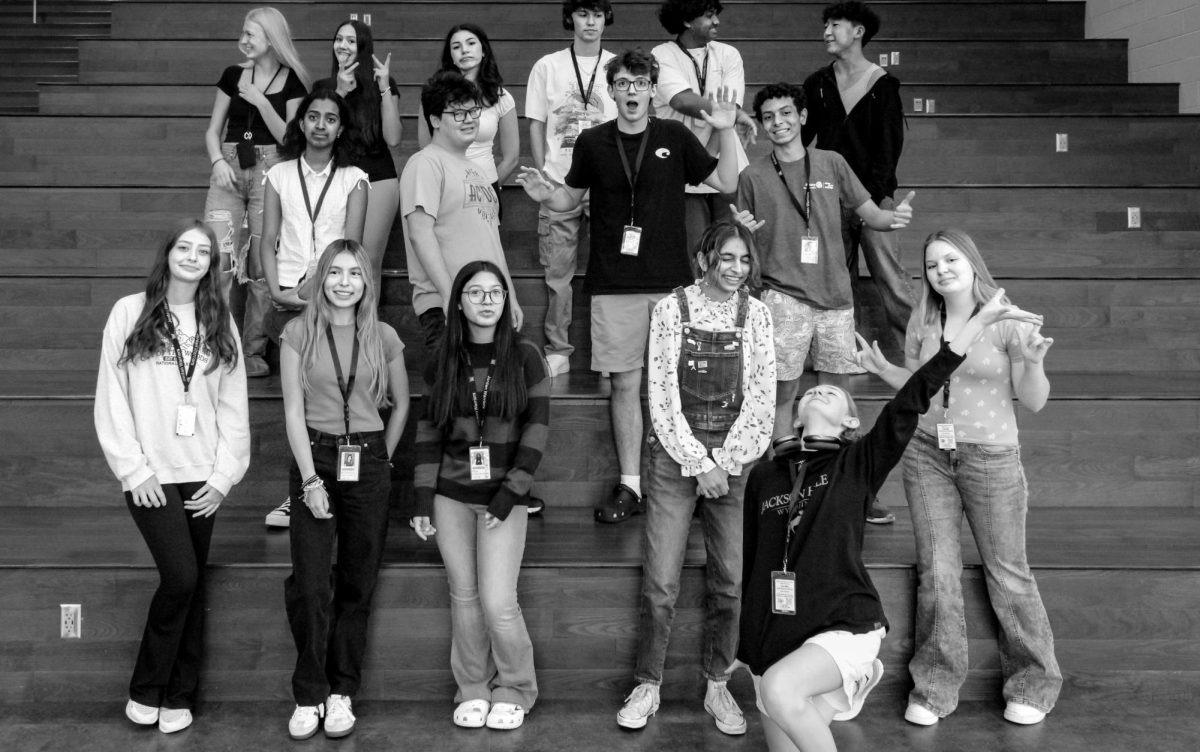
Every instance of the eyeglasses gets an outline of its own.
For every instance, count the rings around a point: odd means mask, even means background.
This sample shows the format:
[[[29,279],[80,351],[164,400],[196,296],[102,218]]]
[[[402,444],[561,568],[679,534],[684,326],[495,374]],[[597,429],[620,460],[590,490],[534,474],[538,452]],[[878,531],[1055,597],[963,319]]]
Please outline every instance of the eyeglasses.
[[[497,302],[503,302],[506,296],[506,291],[501,288],[490,289],[476,288],[465,289],[463,293],[472,304],[477,304]]]
[[[469,119],[473,120],[479,118],[482,111],[481,107],[477,106],[469,109],[459,109],[447,110],[445,114],[451,115],[454,121],[461,123]]]
[[[631,87],[634,91],[641,92],[645,92],[651,87],[652,83],[649,79],[643,78],[631,79],[619,78],[614,80],[613,87],[618,91],[628,91]]]

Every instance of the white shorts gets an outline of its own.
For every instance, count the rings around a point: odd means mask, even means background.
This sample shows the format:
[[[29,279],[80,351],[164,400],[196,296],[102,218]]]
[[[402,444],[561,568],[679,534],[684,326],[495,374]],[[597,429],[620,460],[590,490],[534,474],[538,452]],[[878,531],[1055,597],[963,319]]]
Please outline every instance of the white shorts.
[[[873,671],[873,663],[879,654],[885,630],[881,628],[867,633],[856,634],[845,631],[831,631],[818,634],[805,641],[804,646],[815,645],[826,651],[834,660],[842,676],[842,688],[820,695],[838,712],[844,712],[850,709],[857,682],[865,676],[870,676]],[[756,706],[764,717],[770,718],[761,699],[760,687],[761,677],[751,674],[756,696]]]

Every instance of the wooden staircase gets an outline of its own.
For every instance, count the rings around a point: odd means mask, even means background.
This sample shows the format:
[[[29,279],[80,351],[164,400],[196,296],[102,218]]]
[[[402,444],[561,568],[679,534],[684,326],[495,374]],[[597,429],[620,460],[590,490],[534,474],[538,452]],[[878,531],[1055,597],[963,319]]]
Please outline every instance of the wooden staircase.
[[[1200,119],[1176,114],[1176,86],[1128,84],[1124,42],[1083,39],[1083,3],[992,0],[937,3],[902,0],[877,4],[885,26],[867,52],[896,54],[909,125],[899,172],[901,190],[916,189],[916,219],[901,241],[908,269],[920,270],[920,241],[937,227],[960,226],[975,236],[995,275],[1021,306],[1043,313],[1056,344],[1047,361],[1053,395],[1042,414],[1021,414],[1023,454],[1031,488],[1030,553],[1056,634],[1067,685],[1062,702],[1194,701],[1200,688],[1200,576],[1195,542],[1200,535],[1200,334],[1200,151],[1195,142]],[[78,81],[38,75],[37,111],[15,99],[0,123],[0,432],[9,448],[0,480],[0,589],[9,596],[0,628],[0,702],[121,701],[156,575],[92,436],[91,411],[100,329],[114,300],[139,288],[161,230],[176,217],[201,214],[208,176],[202,138],[216,77],[237,56],[234,41],[247,5],[209,1],[153,2],[53,3],[111,9],[111,37],[78,39]],[[576,295],[573,373],[554,384],[550,447],[537,484],[551,508],[531,529],[521,590],[547,700],[599,700],[606,714],[627,687],[635,641],[641,522],[599,528],[587,509],[615,480],[606,384],[588,371],[587,300]],[[278,381],[252,381],[253,463],[223,510],[214,547],[205,696],[213,700],[286,699],[292,650],[280,594],[288,565],[286,535],[264,533],[260,517],[285,494],[286,456]],[[556,0],[529,2],[284,3],[285,11],[310,71],[328,71],[328,37],[349,12],[372,13],[378,50],[390,51],[402,92],[406,155],[415,151],[417,93],[452,22],[473,18],[487,27],[519,103],[531,62],[565,44]],[[364,699],[449,701],[448,616],[444,578],[434,546],[418,543],[398,518],[393,523],[367,665]],[[781,78],[799,80],[826,61],[817,39],[822,3],[729,0],[722,15],[721,37],[743,52],[751,90]],[[901,515],[896,527],[868,530],[868,559],[894,626],[883,657],[888,669],[879,695],[897,700],[905,695],[915,581],[913,543],[897,476],[881,494]],[[532,337],[540,337],[546,297],[536,257],[536,208],[515,185],[505,187],[502,235]],[[703,549],[692,541],[664,692],[670,699],[696,695]],[[977,561],[967,556],[972,668],[964,700],[998,697],[998,657]],[[397,231],[387,254],[383,314],[401,333],[414,360],[421,353]],[[650,2],[619,3],[605,47],[650,46],[663,39]],[[83,603],[84,640],[60,641],[56,633],[58,603]],[[854,385],[870,422],[888,394],[881,382],[862,378]],[[0,63],[37,52],[0,36]],[[1127,208],[1140,208],[1141,228],[1127,227]],[[1054,151],[1059,133],[1068,134],[1069,151]]]

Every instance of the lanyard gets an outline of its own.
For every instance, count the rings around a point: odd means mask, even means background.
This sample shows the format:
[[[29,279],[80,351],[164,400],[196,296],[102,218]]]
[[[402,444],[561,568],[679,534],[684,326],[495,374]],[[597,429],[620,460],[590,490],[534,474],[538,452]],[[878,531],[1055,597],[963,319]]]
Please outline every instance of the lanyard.
[[[787,563],[791,539],[792,523],[799,500],[801,490],[806,474],[806,460],[801,460],[794,463],[789,463],[789,469],[793,482],[793,486],[789,498],[788,515],[782,566],[782,571],[788,571]]]
[[[490,360],[487,374],[481,396],[475,389],[476,381],[474,375],[474,369],[468,359],[467,364],[468,384],[471,395],[475,420],[479,431],[479,446],[484,446],[484,432],[486,421],[487,398],[494,372],[496,361],[494,357]]]
[[[331,164],[327,165],[329,174],[318,198],[315,211],[311,204],[302,165],[304,158],[303,153],[297,160],[297,168],[303,200],[311,223],[311,240],[313,251],[312,256],[316,256],[318,252],[316,245],[316,221],[337,168]]]
[[[586,111],[590,101],[596,79],[600,61],[601,53],[597,53],[597,58],[586,91],[584,90],[581,73],[574,50],[573,42],[569,49],[577,80],[584,110]]]
[[[251,106],[248,109],[247,119],[243,139],[250,142],[253,138],[253,134],[251,130],[255,117],[258,111],[257,107]],[[280,65],[263,91],[264,98],[284,66]],[[254,80],[255,70],[251,68],[251,83],[253,86]]]
[[[189,393],[190,385],[198,359],[198,354],[201,348],[198,328],[189,364],[185,371],[183,363],[184,359],[180,342],[177,336],[169,306],[164,299],[163,305],[168,333],[173,347],[177,366],[185,392],[185,400]]]
[[[648,143],[649,135],[653,121],[648,120],[642,135],[635,162],[631,170],[622,139],[620,129],[614,128],[618,154],[625,174],[630,186],[630,216],[629,225],[635,225],[634,218],[637,180]]]
[[[950,377],[947,377],[943,384],[942,391],[942,407],[944,416],[948,415],[949,401],[949,397]],[[948,343],[945,337],[945,328],[947,316],[944,300],[939,306],[940,320],[942,332],[941,337],[943,343]],[[974,317],[980,310],[981,305],[977,302],[971,316]]]
[[[333,335],[331,326],[327,324],[326,329],[326,335],[339,387],[343,400],[343,411],[345,426],[345,433],[350,435],[350,399],[355,383],[359,350],[358,326],[356,321],[354,341],[352,350],[350,370],[348,380],[344,379],[339,357]]]
[[[704,47],[703,71],[690,51],[679,42],[678,37],[673,41],[683,52],[694,68],[699,86],[699,95],[703,97],[705,92],[708,73],[709,51],[707,44]]]
[[[804,160],[805,166],[804,197],[804,206],[802,207],[790,188],[776,155],[772,152],[770,156],[772,163],[779,178],[783,184],[786,192],[792,204],[804,220],[806,228],[810,227],[809,218],[811,214],[811,155],[806,151]]]

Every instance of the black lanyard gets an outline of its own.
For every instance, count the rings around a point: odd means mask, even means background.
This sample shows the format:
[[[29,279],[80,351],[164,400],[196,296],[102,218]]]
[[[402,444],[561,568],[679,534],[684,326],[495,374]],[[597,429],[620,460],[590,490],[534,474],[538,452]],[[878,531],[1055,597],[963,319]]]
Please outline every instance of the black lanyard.
[[[630,186],[630,216],[629,225],[636,225],[634,220],[637,180],[644,157],[653,120],[647,120],[636,156],[635,164],[631,170],[620,130],[614,127],[617,149],[623,169]]]
[[[326,335],[338,384],[343,400],[343,410],[346,434],[350,434],[350,399],[355,383],[359,350],[358,326],[356,321],[350,368],[348,380],[344,379],[339,357],[330,324],[326,324]]]
[[[164,300],[163,305],[168,333],[174,350],[177,367],[184,387],[185,397],[189,394],[190,385],[197,363],[201,345],[198,326],[189,364],[185,371],[183,363],[184,359],[180,342],[177,336],[168,303]]]
[[[948,344],[948,341],[945,336],[945,328],[947,319],[947,315],[944,300],[939,305],[940,320],[941,328],[941,339],[943,343]],[[942,407],[945,415],[948,410],[949,406],[949,396],[950,378],[949,377],[943,382],[942,393]],[[977,302],[970,317],[974,317],[979,311],[981,307]]]
[[[804,196],[804,206],[801,205],[791,190],[782,170],[781,165],[773,151],[770,156],[771,161],[779,178],[783,184],[786,192],[792,204],[804,220],[806,228],[810,227],[809,218],[811,214],[811,156],[806,150],[804,159],[805,167]]]
[[[243,139],[250,142],[253,139],[252,126],[258,111],[257,107],[250,105],[248,109],[247,119]],[[271,87],[281,71],[282,71],[284,66],[280,65],[266,87],[263,91],[264,98]],[[255,70],[251,67],[251,86],[254,82]]]
[[[474,374],[474,369],[468,358],[466,363],[468,376],[468,384],[471,395],[474,415],[479,433],[479,445],[484,446],[484,432],[486,421],[487,397],[493,377],[496,361],[494,357],[490,360],[487,374],[481,396],[475,389],[476,382]]]
[[[704,97],[705,93],[708,73],[709,51],[707,44],[703,47],[705,51],[704,56],[703,71],[690,52],[677,38],[673,41],[682,50],[684,54],[692,64],[695,71],[700,90],[699,95]]]
[[[583,85],[581,73],[574,50],[573,42],[569,49],[577,80],[584,110],[588,107],[596,79],[600,61],[601,53],[598,52],[596,62],[594,67],[585,93]]]
[[[316,245],[316,221],[337,168],[332,163],[332,156],[330,162],[327,166],[329,173],[318,199],[315,209],[311,206],[302,164],[304,158],[303,153],[297,160],[297,167],[303,199],[311,224],[311,242],[313,250],[312,256],[316,256],[318,252]]]
[[[794,462],[789,461],[789,473],[793,483],[792,489],[789,497],[789,501],[786,532],[782,566],[782,571],[788,571],[787,563],[791,540],[792,523],[798,504],[802,486],[805,480],[807,459]]]

